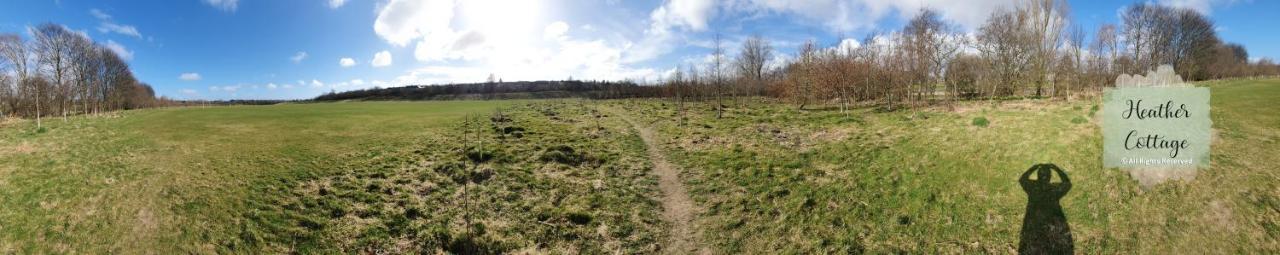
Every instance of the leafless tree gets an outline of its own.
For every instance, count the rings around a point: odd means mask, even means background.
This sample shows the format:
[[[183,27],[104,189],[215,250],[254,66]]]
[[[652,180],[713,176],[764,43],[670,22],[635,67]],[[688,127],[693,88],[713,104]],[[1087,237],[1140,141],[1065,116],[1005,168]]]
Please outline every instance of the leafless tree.
[[[1192,80],[1203,80],[1209,77],[1208,63],[1212,61],[1213,48],[1221,44],[1216,34],[1213,22],[1198,12],[1188,9],[1177,9],[1173,15],[1174,23],[1170,44],[1170,55],[1167,61],[1174,64],[1176,69],[1186,78]]]
[[[21,100],[20,95],[29,93],[22,93],[26,90],[31,88],[27,83],[29,76],[30,60],[29,53],[26,41],[17,35],[11,34],[0,35],[0,58],[6,62],[12,71],[16,74],[16,78],[14,82],[15,92],[14,98],[11,102],[11,107],[14,111],[18,111],[18,102]],[[41,126],[40,115],[39,102],[41,95],[37,89],[30,98],[34,101],[35,109],[35,116],[37,116],[37,127]]]
[[[758,94],[762,92],[764,84],[766,62],[773,57],[773,48],[768,41],[758,35],[754,35],[743,42],[741,51],[738,56],[735,63],[737,70],[743,81],[747,83],[747,91],[752,94]]]
[[[977,48],[988,62],[994,80],[991,84],[989,96],[1005,96],[1014,94],[1017,85],[1025,81],[1025,76],[1031,64],[1032,55],[1035,54],[1035,39],[1024,29],[1030,17],[1026,13],[1015,11],[1002,10],[995,12],[979,30],[977,37],[978,42]]]
[[[796,62],[788,66],[786,86],[785,90],[787,95],[796,101],[799,109],[803,110],[813,97],[813,89],[815,81],[815,67],[818,62],[818,49],[815,41],[809,40],[800,46],[798,56]]]
[[[924,96],[934,94],[936,87],[944,84],[944,75],[947,65],[956,55],[964,44],[965,39],[963,35],[958,34],[956,26],[943,21],[937,12],[929,9],[923,9],[911,19],[903,30],[904,46],[912,60],[914,72],[918,80],[912,81],[920,88],[914,91],[917,100],[922,100]],[[954,90],[946,93],[954,94]]]
[[[1090,50],[1094,55],[1106,57],[1106,61],[1113,61],[1118,58],[1119,51],[1120,51],[1118,34],[1116,26],[1113,24],[1105,24],[1099,27],[1095,35],[1095,39],[1091,46]]]
[[[70,102],[70,83],[66,80],[71,72],[72,61],[70,57],[73,46],[73,38],[78,36],[61,25],[50,23],[46,23],[35,27],[32,31],[35,42],[38,62],[41,69],[52,82],[54,100],[66,121],[68,100]]]
[[[711,56],[711,63],[707,70],[710,88],[716,101],[716,117],[719,118],[723,117],[724,105],[722,101],[727,83],[724,70],[726,66],[726,57],[722,39],[720,34],[716,34],[713,39],[713,50]]]
[[[23,117],[35,117],[38,128],[42,126],[42,118],[53,113],[61,113],[66,120],[68,115],[96,113],[104,110],[127,109],[159,106],[163,100],[155,98],[155,92],[149,85],[138,82],[129,70],[129,65],[110,49],[95,43],[86,36],[56,24],[47,23],[27,29],[33,38],[29,41],[15,34],[0,34],[0,77],[0,95],[4,100],[0,105],[1,115],[14,114]]]
[[[1067,17],[1068,7],[1065,0],[1032,0],[1019,7],[1019,12],[1023,12],[1028,17],[1025,26],[1035,44],[1032,55],[1032,82],[1036,83],[1035,96],[1039,97],[1043,95],[1043,87],[1053,76],[1054,64],[1057,58],[1063,31],[1068,24]]]

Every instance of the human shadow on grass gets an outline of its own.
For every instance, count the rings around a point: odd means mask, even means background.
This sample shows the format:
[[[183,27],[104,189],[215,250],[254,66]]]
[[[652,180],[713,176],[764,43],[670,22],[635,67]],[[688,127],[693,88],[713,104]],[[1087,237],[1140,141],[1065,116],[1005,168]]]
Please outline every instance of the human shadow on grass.
[[[1074,254],[1074,243],[1067,220],[1059,201],[1071,188],[1070,180],[1063,170],[1052,164],[1035,164],[1020,176],[1019,183],[1028,196],[1028,201],[1021,231],[1020,241],[1018,250],[1020,254]],[[1050,182],[1053,172],[1057,172],[1060,182],[1055,184]],[[1037,179],[1031,181],[1030,176],[1034,171],[1037,175]]]

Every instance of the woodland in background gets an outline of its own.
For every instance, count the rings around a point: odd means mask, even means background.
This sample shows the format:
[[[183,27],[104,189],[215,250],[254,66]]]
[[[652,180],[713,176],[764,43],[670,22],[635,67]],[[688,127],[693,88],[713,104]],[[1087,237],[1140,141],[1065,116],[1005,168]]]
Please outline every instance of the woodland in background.
[[[1099,94],[1103,86],[1112,86],[1119,74],[1143,74],[1162,64],[1170,64],[1187,81],[1280,75],[1280,66],[1268,58],[1251,63],[1244,46],[1223,41],[1216,35],[1214,23],[1203,15],[1189,9],[1139,3],[1124,9],[1120,25],[1109,24],[1098,27],[1091,41],[1086,41],[1085,29],[1067,19],[1070,6],[1062,0],[1031,0],[1012,9],[996,11],[972,36],[964,33],[954,25],[944,21],[932,10],[922,10],[899,31],[869,35],[856,47],[821,47],[811,40],[801,46],[795,60],[770,70],[767,62],[774,54],[771,44],[758,36],[745,40],[736,58],[727,57],[718,37],[708,65],[679,68],[660,83],[664,96],[683,102],[687,100],[722,100],[740,95],[762,95],[786,99],[801,108],[820,103],[838,103],[842,110],[856,104],[872,104],[888,109],[929,105],[957,100],[1020,97],[1067,97]]]
[[[82,33],[71,30],[60,24],[45,23],[28,29],[30,39],[14,34],[0,34],[0,118],[11,116],[36,118],[38,125],[41,116],[64,116],[79,114],[97,114],[107,111],[153,107],[175,104],[171,101],[155,97],[155,93],[151,86],[136,79],[130,70],[128,63],[110,49],[93,41]]]
[[[674,99],[683,110],[683,102],[716,100],[717,116],[722,115],[727,99],[737,103],[740,96],[769,96],[793,102],[801,109],[817,104],[838,104],[842,110],[857,105],[874,105],[888,110],[932,105],[962,100],[1032,97],[1037,98],[1062,98],[1099,95],[1103,87],[1113,86],[1119,74],[1144,74],[1160,65],[1169,64],[1187,81],[1280,75],[1280,65],[1266,58],[1251,62],[1245,48],[1241,45],[1222,41],[1215,32],[1215,25],[1208,17],[1189,9],[1139,3],[1122,10],[1121,24],[1105,24],[1097,28],[1089,41],[1084,28],[1068,19],[1070,8],[1064,0],[1029,0],[1013,8],[995,11],[982,26],[972,33],[966,33],[955,25],[942,20],[937,12],[924,8],[900,30],[868,35],[855,47],[836,46],[824,47],[811,40],[803,44],[792,61],[785,63],[769,63],[775,53],[771,43],[757,35],[744,40],[736,56],[729,56],[721,39],[717,35],[709,61],[703,64],[679,67],[658,82],[638,85],[634,82],[558,81],[500,82],[492,76],[484,83],[378,88],[326,94],[315,98],[320,101],[361,99],[386,100],[487,99],[578,97],[595,98],[664,97]]]
[[[374,88],[340,92],[332,92],[316,97],[315,101],[362,100],[443,100],[466,99],[526,99],[578,97],[600,99],[646,97],[655,97],[661,94],[660,88],[652,86],[641,86],[629,81],[582,81],[576,80],[554,81],[533,81],[503,82],[491,77],[486,83],[408,86],[387,88]]]

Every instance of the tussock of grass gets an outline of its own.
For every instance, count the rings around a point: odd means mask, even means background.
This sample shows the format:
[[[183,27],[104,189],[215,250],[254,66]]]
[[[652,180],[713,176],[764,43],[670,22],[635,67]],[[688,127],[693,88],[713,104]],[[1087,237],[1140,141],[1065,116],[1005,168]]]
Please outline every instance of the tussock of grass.
[[[988,126],[990,122],[987,118],[983,117],[979,116],[981,117],[977,117],[973,118],[972,123],[973,126],[983,127],[987,127]]]

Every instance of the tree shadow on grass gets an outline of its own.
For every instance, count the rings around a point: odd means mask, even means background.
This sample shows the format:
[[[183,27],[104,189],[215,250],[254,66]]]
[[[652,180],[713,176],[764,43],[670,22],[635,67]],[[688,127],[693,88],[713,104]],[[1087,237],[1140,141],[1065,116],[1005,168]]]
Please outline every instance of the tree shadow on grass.
[[[1052,164],[1035,164],[1019,177],[1019,183],[1028,196],[1026,211],[1021,231],[1021,236],[1018,250],[1020,254],[1074,254],[1074,243],[1066,217],[1059,202],[1062,197],[1071,189],[1071,182],[1063,170]],[[1057,172],[1060,179],[1060,183],[1050,183],[1053,172]],[[1037,179],[1031,181],[1030,176],[1034,171],[1037,175]]]

